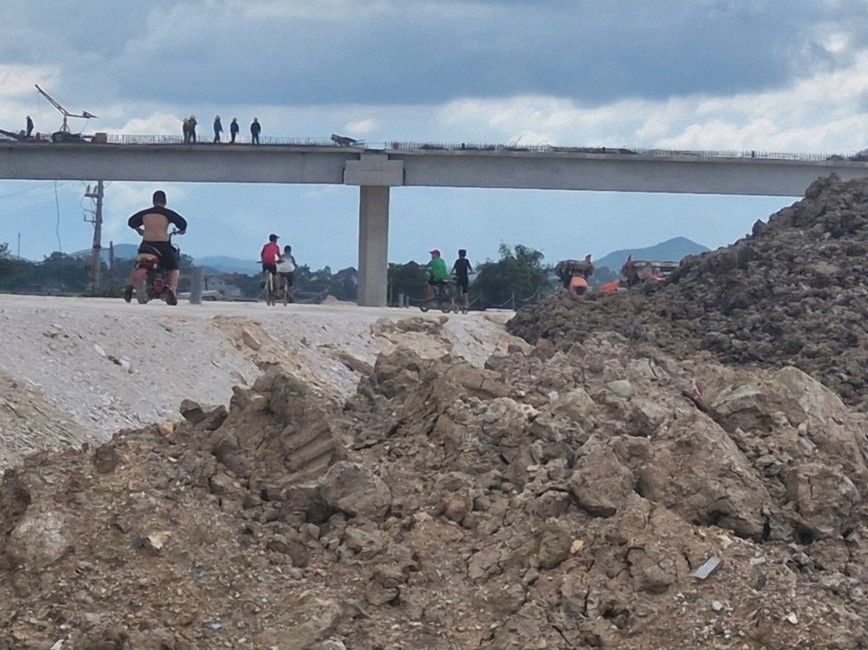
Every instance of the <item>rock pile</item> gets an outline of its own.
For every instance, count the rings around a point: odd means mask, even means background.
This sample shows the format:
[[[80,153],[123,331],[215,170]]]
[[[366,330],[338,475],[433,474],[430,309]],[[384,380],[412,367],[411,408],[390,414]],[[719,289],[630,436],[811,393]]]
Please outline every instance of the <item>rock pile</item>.
[[[804,200],[774,216],[732,247],[689,260],[659,290],[583,299],[563,295],[515,317],[509,327],[523,336],[478,364],[449,353],[437,355],[416,342],[438,338],[449,321],[381,323],[376,331],[404,339],[369,363],[343,351],[334,359],[362,377],[352,393],[334,393],[314,374],[302,378],[275,355],[252,386],[235,388],[228,408],[183,401],[183,421],[121,431],[105,444],[62,453],[43,451],[4,473],[0,491],[0,650],[160,649],[405,650],[423,648],[788,649],[797,647],[854,650],[868,647],[864,615],[868,602],[868,416],[863,411],[865,345],[863,259],[868,249],[868,181],[843,183],[831,177],[811,185]]]
[[[724,363],[776,368],[792,365],[816,377],[850,404],[868,410],[868,193],[868,180],[841,181],[833,176],[813,182],[801,200],[771,216],[767,223],[757,221],[751,234],[728,247],[684,260],[663,287],[615,295],[600,295],[579,299],[562,294],[518,313],[508,325],[508,330],[532,342],[544,337],[560,345],[586,340],[593,332],[616,330],[632,341],[649,342],[681,358],[706,350]]]
[[[122,432],[100,448],[29,458],[20,469],[7,471],[0,487],[0,625],[8,648],[278,648],[282,649],[549,648],[864,648],[868,643],[864,619],[868,570],[865,418],[808,375],[794,368],[761,370],[731,369],[707,359],[676,361],[652,346],[630,343],[617,334],[594,334],[584,343],[558,349],[546,340],[493,355],[483,368],[455,358],[424,359],[406,347],[381,356],[342,407],[295,377],[272,367],[249,389],[236,389],[228,410],[185,402],[183,424]]]

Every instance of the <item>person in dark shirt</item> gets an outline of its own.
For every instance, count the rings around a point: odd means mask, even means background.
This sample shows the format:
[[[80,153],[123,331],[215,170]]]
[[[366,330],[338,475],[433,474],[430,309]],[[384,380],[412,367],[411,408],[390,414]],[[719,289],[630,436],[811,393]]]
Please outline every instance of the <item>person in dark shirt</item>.
[[[258,118],[254,117],[253,121],[250,126],[251,139],[252,144],[259,144],[259,138],[261,130],[261,125],[258,121]]]
[[[239,132],[240,128],[237,121],[237,118],[233,118],[230,124],[230,131],[231,143],[235,143]]]
[[[456,283],[460,290],[460,297],[461,305],[466,309],[469,289],[469,274],[473,272],[472,266],[466,256],[467,252],[465,248],[458,251],[458,259],[453,263],[452,272],[456,277]]]
[[[181,235],[185,234],[188,225],[186,220],[178,213],[165,207],[167,201],[165,192],[157,189],[152,196],[153,206],[140,211],[131,216],[128,221],[128,226],[144,237],[138,252],[148,252],[148,248],[156,249],[160,254],[160,267],[167,271],[167,282],[169,293],[168,304],[172,305],[177,304],[177,288],[180,274],[179,269],[179,262],[176,249],[172,246],[169,240],[169,225],[172,224]],[[124,290],[123,298],[127,302],[131,302],[134,287],[132,277]]]

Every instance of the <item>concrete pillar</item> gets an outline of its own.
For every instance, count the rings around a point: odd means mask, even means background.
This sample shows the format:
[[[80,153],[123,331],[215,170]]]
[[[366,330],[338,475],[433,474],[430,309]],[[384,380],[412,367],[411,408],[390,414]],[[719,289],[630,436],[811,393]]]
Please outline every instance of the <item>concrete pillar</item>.
[[[191,280],[191,285],[190,304],[201,304],[202,298],[204,279],[204,268],[200,267],[195,267],[192,269]]]
[[[389,187],[362,185],[360,191],[359,236],[359,267],[358,304],[362,306],[385,306],[387,302],[387,263],[389,212]]]

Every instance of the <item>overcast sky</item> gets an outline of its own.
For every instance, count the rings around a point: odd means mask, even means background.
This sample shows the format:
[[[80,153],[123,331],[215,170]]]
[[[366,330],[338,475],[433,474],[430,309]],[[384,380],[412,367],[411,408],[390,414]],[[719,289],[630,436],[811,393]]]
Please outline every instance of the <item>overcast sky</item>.
[[[89,111],[99,118],[69,121],[74,131],[143,135],[179,134],[182,117],[196,114],[200,139],[210,140],[213,117],[219,113],[225,127],[237,115],[244,136],[254,115],[262,124],[264,137],[326,139],[334,132],[361,139],[373,146],[391,141],[780,151],[851,154],[868,146],[868,3],[864,0],[369,0],[117,0],[112,1],[5,0],[0,21],[0,129],[19,131],[30,114],[39,132],[58,130],[62,117],[33,87],[38,83],[71,112]],[[408,188],[392,188],[389,261],[424,260],[435,245],[450,259],[463,246],[474,263],[496,258],[499,244],[525,244],[543,252],[547,261],[649,245],[680,235],[712,248],[729,244],[748,232],[752,224],[799,198]],[[358,188],[334,186],[112,183],[106,188],[104,242],[135,243],[138,237],[125,226],[128,215],[148,205],[153,189],[165,188],[171,206],[191,221],[181,249],[195,257],[222,255],[254,259],[270,231],[292,244],[299,262],[336,269],[357,264]],[[0,240],[29,259],[91,247],[92,227],[83,218],[85,184],[77,182],[0,181]]]

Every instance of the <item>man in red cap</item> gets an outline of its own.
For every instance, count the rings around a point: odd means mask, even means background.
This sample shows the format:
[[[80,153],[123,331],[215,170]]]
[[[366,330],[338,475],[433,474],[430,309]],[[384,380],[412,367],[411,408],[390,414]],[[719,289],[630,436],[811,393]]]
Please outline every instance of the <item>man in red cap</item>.
[[[427,264],[429,275],[428,283],[426,287],[426,298],[431,299],[434,294],[434,287],[438,285],[445,284],[449,279],[449,272],[447,268],[445,260],[442,259],[439,249],[434,249],[430,251],[431,259]]]

